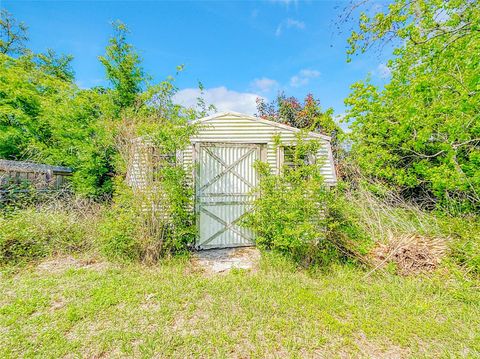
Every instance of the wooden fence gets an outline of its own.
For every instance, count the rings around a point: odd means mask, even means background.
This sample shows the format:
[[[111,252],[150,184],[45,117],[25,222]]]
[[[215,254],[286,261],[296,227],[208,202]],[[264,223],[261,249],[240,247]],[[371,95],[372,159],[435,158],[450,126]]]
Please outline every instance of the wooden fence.
[[[59,190],[65,187],[67,183],[66,178],[72,175],[72,169],[68,167],[47,165],[28,162],[5,160],[0,160],[0,194],[15,190],[17,191],[27,187],[33,188],[38,191],[54,191]]]

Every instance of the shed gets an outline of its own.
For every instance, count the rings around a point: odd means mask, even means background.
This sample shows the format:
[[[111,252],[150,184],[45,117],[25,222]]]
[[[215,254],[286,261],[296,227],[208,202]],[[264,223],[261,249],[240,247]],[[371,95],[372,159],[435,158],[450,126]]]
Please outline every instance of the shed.
[[[200,127],[185,150],[177,154],[177,163],[192,169],[192,182],[195,187],[195,209],[197,220],[197,231],[196,248],[201,249],[237,247],[255,245],[254,233],[238,225],[242,218],[250,209],[255,196],[252,191],[258,184],[257,174],[253,165],[257,160],[266,161],[274,171],[279,171],[286,159],[287,147],[296,144],[296,134],[302,130],[287,125],[244,114],[233,112],[223,112],[194,121]],[[326,184],[332,186],[336,184],[336,177],[330,141],[330,137],[310,131],[304,140],[318,140],[321,146],[316,156],[323,159],[321,170]],[[153,169],[144,167],[150,161],[144,161],[138,153],[133,156],[127,176],[130,183],[138,188],[144,187]],[[275,144],[276,139],[280,139],[281,147]]]

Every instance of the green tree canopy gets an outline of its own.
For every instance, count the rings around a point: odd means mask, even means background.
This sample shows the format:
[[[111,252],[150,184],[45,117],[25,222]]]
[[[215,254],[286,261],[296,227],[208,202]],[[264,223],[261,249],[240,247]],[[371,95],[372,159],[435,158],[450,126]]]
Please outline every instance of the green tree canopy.
[[[132,45],[127,42],[128,27],[119,21],[112,23],[114,30],[114,34],[110,39],[104,56],[100,56],[99,59],[105,68],[107,78],[113,86],[114,94],[113,100],[117,110],[117,114],[123,109],[134,105],[135,98],[141,92],[145,79],[144,71],[140,65],[141,61],[139,55],[134,49]]]
[[[382,180],[402,190],[405,195],[426,204],[426,200],[438,207],[451,210],[479,210],[480,204],[480,4],[473,1],[414,1],[396,0],[389,5],[387,9],[369,17],[365,12],[360,17],[359,27],[350,37],[350,55],[365,51],[376,43],[391,41],[396,45],[393,59],[387,64],[391,71],[391,79],[384,88],[375,87],[369,79],[355,83],[352,87],[352,92],[345,102],[348,107],[347,119],[351,124],[352,153],[365,174]]]
[[[107,160],[108,146],[105,142],[104,128],[99,121],[108,111],[109,102],[100,92],[93,90],[81,90],[68,79],[50,73],[36,63],[33,54],[16,59],[0,53],[0,158],[19,160],[29,160],[73,167],[75,171],[74,180],[75,188],[81,193],[88,195],[98,195],[109,191],[107,173],[111,170]]]
[[[31,160],[50,164],[70,166],[75,170],[73,180],[74,188],[78,193],[90,196],[98,196],[111,192],[111,147],[108,130],[104,124],[104,119],[109,117],[112,112],[110,100],[104,91],[98,89],[86,90],[79,89],[74,82],[74,73],[71,67],[72,56],[57,55],[52,49],[43,54],[35,54],[24,47],[23,41],[27,39],[26,26],[18,22],[6,12],[2,12],[1,38],[5,40],[19,35],[19,38],[4,42],[4,51],[0,55],[0,158],[19,160]],[[14,53],[18,58],[11,57]]]
[[[45,53],[37,54],[36,57],[36,63],[40,70],[46,74],[51,75],[65,81],[71,82],[75,79],[75,74],[71,65],[73,59],[73,55],[57,55],[55,51],[49,48]]]
[[[333,119],[333,109],[322,110],[319,99],[314,98],[313,94],[308,94],[304,99],[303,103],[294,97],[287,97],[284,93],[280,93],[274,101],[268,102],[261,98],[257,98],[257,115],[262,118],[277,122],[283,123],[297,128],[320,132],[329,136],[335,137],[338,133],[340,129]]]
[[[28,27],[22,22],[17,22],[13,16],[5,9],[0,9],[0,54],[17,55],[22,55],[26,50],[25,43],[28,39],[27,33]]]

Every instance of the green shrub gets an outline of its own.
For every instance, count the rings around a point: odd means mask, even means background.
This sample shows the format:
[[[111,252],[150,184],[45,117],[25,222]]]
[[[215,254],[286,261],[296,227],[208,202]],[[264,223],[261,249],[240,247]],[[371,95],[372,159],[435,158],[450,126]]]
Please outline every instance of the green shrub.
[[[185,172],[182,168],[176,166],[162,169],[162,181],[142,191],[133,190],[120,180],[116,184],[116,190],[112,207],[105,215],[100,225],[100,235],[99,242],[101,250],[106,257],[130,261],[139,260],[149,264],[154,263],[163,256],[185,251],[193,242],[195,237],[194,216],[190,205],[192,197],[185,181]]]
[[[361,220],[360,208],[349,197],[340,183],[337,188],[331,189],[327,204],[327,238],[346,258],[369,265],[368,254],[372,249],[374,242],[372,235],[369,231],[369,228],[364,226]]]
[[[87,221],[77,213],[65,209],[33,208],[14,211],[7,216],[0,217],[0,264],[26,262],[31,260],[56,254],[76,252],[87,248],[91,245],[89,232],[92,225],[90,220]]]
[[[292,150],[293,163],[288,166],[284,166],[279,174],[273,174],[268,164],[259,161],[255,165],[260,178],[259,186],[256,190],[259,194],[253,205],[253,211],[245,216],[244,225],[252,229],[257,234],[257,245],[262,248],[270,249],[291,255],[298,262],[306,266],[314,264],[324,265],[339,258],[340,254],[335,246],[327,237],[328,211],[328,202],[331,195],[325,186],[320,171],[321,164],[309,162],[305,160],[318,150],[319,144],[314,141],[303,141],[300,136]]]
[[[2,192],[0,195],[0,215],[7,215],[16,211],[19,210],[32,208],[44,205],[47,203],[59,203],[64,199],[72,199],[72,192],[68,185],[58,189],[46,188],[42,189],[36,188],[36,183],[26,179],[19,182],[7,179],[3,179],[3,183],[0,183],[0,191]]]
[[[117,152],[115,171],[118,175],[114,184],[113,206],[105,217],[101,226],[101,234],[100,243],[102,251],[107,257],[119,259],[138,260],[147,263],[155,263],[160,257],[185,250],[193,241],[195,234],[193,206],[193,189],[187,178],[187,172],[182,163],[177,163],[176,154],[186,148],[190,143],[190,139],[197,129],[190,121],[198,117],[197,111],[174,104],[172,99],[176,91],[171,79],[149,88],[140,96],[133,107],[124,109],[120,114],[121,120],[116,123],[113,133]],[[132,165],[132,159],[137,155],[142,158],[141,170],[145,176],[137,183],[127,183],[128,171]]]

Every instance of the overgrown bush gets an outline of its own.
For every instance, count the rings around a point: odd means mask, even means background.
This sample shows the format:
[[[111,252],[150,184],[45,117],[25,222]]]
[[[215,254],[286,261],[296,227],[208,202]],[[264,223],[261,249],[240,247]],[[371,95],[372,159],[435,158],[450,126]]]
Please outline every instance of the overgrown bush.
[[[404,256],[413,255],[412,250],[416,250],[426,260],[431,257],[435,260],[432,267],[445,258],[449,258],[468,273],[475,275],[480,274],[480,222],[478,216],[452,216],[433,211],[427,211],[406,200],[399,194],[384,188],[380,192],[381,184],[368,182],[365,177],[359,177],[354,181],[341,183],[338,189],[340,193],[330,207],[330,217],[334,217],[329,224],[334,226],[330,234],[331,240],[340,240],[343,249],[354,250],[353,256],[360,259],[370,266],[381,267],[394,264],[394,259]],[[389,258],[377,258],[379,249],[382,254]],[[416,259],[408,258],[409,262]],[[421,266],[421,262],[414,265]],[[406,250],[406,253],[399,253]]]
[[[46,203],[59,203],[72,197],[71,187],[68,185],[58,189],[48,188],[41,188],[37,183],[27,180],[25,180],[18,183],[13,181],[5,181],[0,186],[0,214],[6,214],[14,212],[18,210],[36,207]]]
[[[141,256],[141,245],[137,239],[141,234],[137,231],[141,226],[141,211],[138,211],[138,207],[133,202],[133,196],[131,193],[125,194],[127,188],[121,197],[117,194],[114,203],[110,209],[105,212],[103,217],[99,224],[99,236],[97,239],[97,243],[101,251],[106,257],[111,259],[134,260],[138,260]]]
[[[185,251],[193,242],[195,237],[194,216],[193,211],[189,210],[192,198],[189,194],[190,188],[186,182],[184,169],[177,167],[163,169],[164,176],[161,182],[140,191],[135,191],[120,180],[116,185],[116,191],[111,209],[107,211],[100,225],[100,234],[99,243],[102,251],[108,258],[124,260],[136,260],[148,263],[154,263],[163,256]]]
[[[38,193],[33,186],[29,182],[25,181],[18,183],[11,181],[6,180],[0,177],[0,181],[4,183],[0,183],[0,213],[6,213],[11,212],[19,208],[27,208],[33,206],[37,200],[38,196]]]
[[[293,166],[285,166],[278,174],[274,174],[266,163],[256,163],[261,182],[256,190],[259,196],[254,203],[252,212],[246,218],[244,224],[256,232],[258,246],[288,254],[304,265],[324,265],[340,259],[349,259],[375,269],[387,268],[407,274],[435,268],[449,252],[454,262],[473,274],[480,274],[480,246],[478,217],[472,216],[468,218],[443,216],[435,212],[426,211],[407,201],[399,194],[385,188],[378,183],[373,184],[361,176],[350,182],[340,182],[337,187],[329,190],[325,187],[319,171],[319,163],[305,163],[306,154],[314,152],[314,144],[299,140],[295,150]]]
[[[386,190],[380,193],[372,191],[368,184],[359,182],[354,185],[351,183],[341,183],[339,190],[342,193],[340,205],[343,203],[344,213],[348,213],[348,218],[360,228],[375,242],[379,242],[384,243],[394,236],[405,234],[417,234],[425,236],[440,236],[444,235],[438,219],[433,212],[425,211],[413,204],[406,201],[399,195],[392,191]]]
[[[329,193],[327,204],[327,224],[327,240],[332,243],[343,256],[358,263],[370,265],[368,255],[374,244],[374,240],[371,233],[362,224],[361,217],[358,206],[350,199],[345,190],[345,184],[339,183],[336,188],[332,188]]]
[[[305,141],[299,135],[296,145],[292,147],[293,164],[283,166],[279,174],[274,174],[268,164],[259,161],[255,165],[260,179],[258,188],[255,190],[258,196],[253,205],[253,211],[245,216],[244,225],[252,229],[257,235],[256,244],[262,248],[270,249],[291,255],[294,259],[304,265],[319,264],[325,264],[339,258],[339,254],[336,248],[327,238],[327,229],[328,219],[326,215],[330,194],[324,183],[320,170],[321,164],[316,161],[308,161],[317,150],[320,144],[315,141]]]
[[[101,247],[104,253],[110,257],[154,263],[162,256],[185,250],[194,240],[195,232],[193,206],[193,187],[187,175],[188,170],[179,159],[175,155],[185,149],[197,128],[189,122],[198,117],[198,113],[173,103],[172,98],[176,90],[171,81],[164,81],[158,85],[150,87],[139,98],[135,107],[122,112],[122,120],[115,125],[114,138],[118,155],[115,172],[119,174],[116,181],[112,208],[107,215],[102,225]],[[141,158],[141,169],[144,179],[139,183],[128,183],[128,171],[131,166],[133,158]]]
[[[365,175],[388,184],[401,193],[403,197],[424,207],[428,206],[452,215],[480,212],[480,147],[478,67],[480,47],[480,33],[477,25],[480,21],[479,1],[430,1],[422,2],[397,0],[389,2],[389,6],[373,10],[365,3],[359,1],[355,12],[348,12],[347,18],[358,10],[361,15],[348,40],[350,47],[347,53],[351,55],[362,53],[375,46],[393,45],[393,57],[386,64],[389,74],[384,83],[376,85],[368,78],[353,84],[351,93],[345,101],[347,109],[344,121],[350,123],[351,150],[349,156],[357,162]]]
[[[32,207],[25,209],[20,209],[0,217],[0,264],[13,263],[23,263],[40,258],[58,254],[69,254],[86,250],[92,248],[93,238],[95,234],[95,219],[98,212],[98,205],[81,205],[76,207],[76,203],[74,203],[67,207],[58,203],[52,204],[48,207]]]

